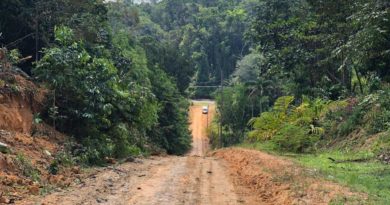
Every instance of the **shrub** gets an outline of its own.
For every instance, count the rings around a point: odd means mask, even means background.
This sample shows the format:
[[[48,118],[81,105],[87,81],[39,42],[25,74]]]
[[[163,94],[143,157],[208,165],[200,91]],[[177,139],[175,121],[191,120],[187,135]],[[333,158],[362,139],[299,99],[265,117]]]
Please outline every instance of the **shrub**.
[[[380,109],[380,111],[375,112],[373,111],[375,114],[372,118],[369,124],[368,122],[368,130],[367,130],[369,134],[374,134],[382,132],[387,130],[390,129],[390,110],[383,109],[385,110]]]
[[[310,151],[310,149],[315,143],[319,141],[320,137],[325,133],[325,129],[321,126],[320,119],[337,106],[346,104],[342,101],[336,102],[326,101],[319,99],[311,100],[304,96],[301,101],[302,101],[298,106],[293,106],[294,97],[290,96],[285,96],[278,99],[271,111],[263,113],[259,117],[252,119],[249,123],[253,126],[253,131],[249,132],[248,136],[250,140],[261,141],[270,141],[276,145],[277,149],[282,151],[297,152],[305,152]]]
[[[277,133],[272,139],[271,141],[275,143],[276,147],[281,151],[285,151],[297,153],[301,153],[309,151],[312,147],[319,139],[320,138],[316,135],[309,134],[309,132],[303,128],[298,126],[289,124],[285,124]]]
[[[289,112],[291,104],[294,100],[294,96],[284,96],[277,99],[271,111],[262,113],[260,116],[249,121],[249,125],[253,126],[253,131],[249,132],[248,135],[250,139],[261,140],[268,140],[273,138],[273,137],[282,126],[284,123],[289,121]]]
[[[29,177],[31,180],[36,181],[40,181],[40,173],[38,169],[37,169],[32,165],[30,160],[26,158],[23,154],[18,154],[16,158],[15,163],[19,168],[24,176]]]
[[[323,121],[329,128],[333,132],[328,132],[329,135],[335,135],[338,137],[343,137],[351,134],[354,130],[359,129],[364,129],[370,135],[379,133],[388,130],[390,127],[390,104],[387,99],[390,99],[390,91],[377,91],[379,92],[362,97],[358,100],[356,100],[360,103],[355,102],[355,100],[351,100],[350,105],[340,110],[333,112],[329,113]],[[332,122],[338,122],[336,123],[330,123]]]
[[[358,127],[361,123],[363,116],[364,118],[365,112],[361,107],[356,107],[358,108],[353,109],[352,113],[344,122],[340,123],[338,131],[338,136],[345,136],[349,134]]]

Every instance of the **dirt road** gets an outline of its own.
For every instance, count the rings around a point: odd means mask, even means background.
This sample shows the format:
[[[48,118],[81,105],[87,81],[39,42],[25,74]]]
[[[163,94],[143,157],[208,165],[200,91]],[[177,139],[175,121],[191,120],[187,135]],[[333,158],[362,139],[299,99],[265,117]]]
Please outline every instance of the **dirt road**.
[[[215,158],[205,156],[209,148],[206,133],[207,123],[211,122],[214,112],[214,104],[211,102],[204,102],[201,104],[190,107],[190,114],[191,128],[193,136],[193,148],[189,155],[184,157],[170,157],[167,163],[160,167],[156,167],[156,171],[154,175],[138,184],[142,191],[137,192],[127,200],[126,204],[144,205],[157,204],[219,204],[223,205],[236,204],[237,199],[232,182],[226,174],[225,167]],[[202,114],[202,105],[209,104],[209,114]]]
[[[206,134],[207,123],[211,123],[214,113],[214,104],[211,102],[198,103],[190,108],[190,114],[191,128],[193,136],[193,149],[187,156],[181,157],[169,156],[171,157],[157,157],[133,163],[124,164],[114,168],[107,168],[83,180],[79,186],[64,192],[60,192],[49,195],[42,199],[36,199],[29,204],[62,204],[66,205],[81,204],[106,204],[157,205],[187,204],[191,205],[200,204],[209,204],[222,205],[237,204],[242,200],[235,193],[232,181],[227,174],[225,165],[219,160],[214,157],[205,157],[209,149]],[[209,114],[202,114],[202,106],[206,104],[210,105]]]
[[[96,173],[80,180],[80,184],[67,190],[58,192],[43,197],[35,197],[19,204],[71,205],[92,204],[123,205],[222,205],[245,204],[253,205],[290,204],[327,204],[341,196],[343,200],[349,198],[361,198],[365,196],[352,193],[347,189],[333,183],[316,178],[311,170],[305,170],[288,160],[266,154],[261,152],[241,149],[228,149],[210,153],[205,130],[207,126],[207,122],[211,122],[214,112],[214,105],[209,101],[210,109],[209,115],[202,114],[202,105],[198,101],[190,110],[191,129],[193,134],[193,149],[187,156],[179,157],[172,156],[166,157],[156,157],[123,164],[118,166],[101,169]]]

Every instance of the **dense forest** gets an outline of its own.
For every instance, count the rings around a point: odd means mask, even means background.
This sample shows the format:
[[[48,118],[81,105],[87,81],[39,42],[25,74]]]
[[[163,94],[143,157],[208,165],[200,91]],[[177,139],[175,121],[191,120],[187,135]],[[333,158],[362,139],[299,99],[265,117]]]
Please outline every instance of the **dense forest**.
[[[74,145],[70,147],[71,153],[80,156],[79,160],[91,164],[102,164],[107,157],[124,157],[129,155],[165,150],[171,154],[184,154],[190,147],[190,138],[187,115],[188,107],[188,98],[212,98],[219,85],[228,85],[227,81],[236,68],[236,62],[249,52],[250,44],[243,36],[255,15],[255,1],[166,1],[147,3],[128,1],[85,1],[63,0],[49,1],[45,0],[31,1],[2,1],[0,6],[1,10],[0,26],[2,51],[6,57],[2,60],[13,65],[2,67],[4,71],[9,70],[29,75],[38,83],[43,84],[50,91],[44,111],[35,115],[37,122],[44,121],[59,130],[74,137],[78,143],[83,144],[82,148]]]
[[[102,164],[107,157],[119,158],[162,150],[172,154],[184,154],[190,147],[191,140],[188,126],[187,113],[189,102],[183,95],[190,78],[188,63],[166,42],[157,40],[163,35],[151,21],[140,15],[140,11],[131,1],[118,3],[113,2],[64,0],[54,1],[41,0],[37,1],[10,1],[1,1],[0,24],[2,53],[5,54],[2,70],[29,74],[38,83],[43,84],[50,91],[44,111],[36,114],[34,122],[44,121],[61,131],[75,138],[77,143],[84,146],[69,144],[69,153],[76,156],[78,161],[89,164]]]
[[[304,151],[326,137],[343,139],[361,126],[365,126],[364,130],[370,135],[383,132],[389,129],[388,101],[389,91],[390,36],[389,5],[388,1],[303,1],[266,0],[255,3],[251,10],[245,10],[249,22],[244,33],[245,44],[249,45],[248,52],[239,59],[231,76],[225,83],[229,86],[216,95],[223,125],[223,139],[218,139],[226,145],[242,142],[244,139],[266,141],[276,138],[276,145],[291,151]],[[297,134],[297,140],[292,136],[286,137],[286,133]],[[214,129],[214,136],[218,135]]]
[[[74,161],[88,165],[102,165],[110,158],[125,158],[129,156],[162,153],[184,155],[191,147],[191,138],[188,123],[188,110],[192,99],[206,98],[215,100],[217,105],[216,118],[208,130],[212,147],[244,146],[281,154],[289,153],[295,156],[316,156],[302,162],[328,172],[337,172],[336,180],[356,186],[357,190],[372,193],[388,202],[390,194],[388,187],[389,171],[381,163],[358,167],[326,166],[329,160],[340,163],[337,157],[352,161],[376,159],[383,163],[390,163],[390,2],[386,0],[158,0],[144,1],[122,0],[0,0],[0,72],[17,73],[44,87],[47,92],[45,107],[34,115],[34,123],[46,123],[73,138],[67,145],[66,155]],[[366,173],[363,177],[355,174],[362,170]]]
[[[25,73],[46,86],[50,91],[46,110],[37,116],[61,131],[73,136],[83,145],[83,159],[90,163],[97,163],[106,156],[119,157],[160,149],[172,154],[184,154],[190,147],[190,136],[187,123],[188,98],[215,98],[218,105],[218,119],[222,124],[222,129],[215,123],[210,131],[212,142],[216,145],[228,146],[246,141],[255,142],[272,141],[279,149],[297,152],[312,151],[322,140],[332,138],[343,139],[363,125],[367,136],[387,131],[390,127],[389,88],[390,41],[389,2],[384,0],[335,1],[287,0],[171,0],[148,2],[87,0],[83,1],[69,0],[17,0],[2,0],[0,4],[0,33],[2,51],[13,66],[2,66],[3,71],[9,69]]]

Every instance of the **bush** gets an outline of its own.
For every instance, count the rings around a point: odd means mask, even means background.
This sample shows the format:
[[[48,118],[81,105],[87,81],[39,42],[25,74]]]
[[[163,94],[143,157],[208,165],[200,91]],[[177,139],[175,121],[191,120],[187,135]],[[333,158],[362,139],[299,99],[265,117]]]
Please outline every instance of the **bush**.
[[[309,134],[309,132],[301,127],[289,124],[285,124],[277,133],[271,140],[276,146],[280,151],[284,151],[297,153],[301,153],[310,151],[313,145],[317,142],[318,142],[319,138],[317,135],[313,135]]]
[[[336,107],[345,105],[345,101],[327,101],[319,99],[311,100],[303,95],[300,105],[293,106],[294,97],[290,96],[284,96],[277,99],[273,108],[268,112],[264,112],[258,117],[253,119],[249,122],[252,126],[253,130],[247,134],[250,140],[259,141],[270,141],[275,144],[278,149],[282,151],[297,152],[306,152],[310,150],[314,144],[320,140],[320,137],[324,135],[325,130],[320,121],[326,114],[330,112]]]
[[[390,128],[390,104],[388,99],[390,99],[390,91],[388,90],[386,91],[379,91],[375,93],[355,99],[350,99],[349,105],[338,110],[337,111],[328,113],[323,121],[323,122],[330,131],[326,133],[331,136],[343,137],[347,136],[357,129],[364,129],[367,133],[371,135],[386,131]]]
[[[370,105],[371,108],[369,113],[368,114],[365,118],[367,122],[368,125],[367,130],[370,134],[374,134],[389,130],[390,128],[390,100],[389,102],[390,96],[390,89],[385,89],[387,90],[377,92],[377,98],[375,98],[375,101],[371,102]]]
[[[368,130],[367,130],[369,134],[374,134],[382,132],[390,129],[390,110],[382,110],[380,113],[380,114],[374,116],[371,123],[369,125]]]
[[[40,173],[38,169],[34,167],[31,163],[31,160],[27,159],[23,154],[18,154],[15,161],[16,164],[19,168],[24,176],[25,176],[36,182],[40,181]]]
[[[287,123],[292,120],[290,117],[294,117],[291,112],[291,105],[295,98],[292,96],[284,96],[277,99],[271,111],[262,113],[260,116],[249,121],[249,124],[253,127],[253,131],[249,132],[248,136],[252,139],[259,140],[268,140],[273,138],[278,131],[283,127],[283,123]]]
[[[365,112],[365,111],[359,107],[356,108],[352,110],[354,111],[352,113],[344,122],[340,123],[338,131],[338,136],[345,136],[349,134],[358,127],[361,123],[363,116],[364,118]]]

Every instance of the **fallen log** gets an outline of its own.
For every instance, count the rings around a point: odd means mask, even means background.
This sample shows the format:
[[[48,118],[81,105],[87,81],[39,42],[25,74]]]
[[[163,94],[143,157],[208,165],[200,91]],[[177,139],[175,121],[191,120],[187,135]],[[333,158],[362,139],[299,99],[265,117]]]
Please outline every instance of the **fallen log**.
[[[333,158],[329,157],[327,158],[330,160],[334,163],[341,163],[356,162],[366,162],[370,160],[370,158],[365,158],[353,159],[337,160]]]

